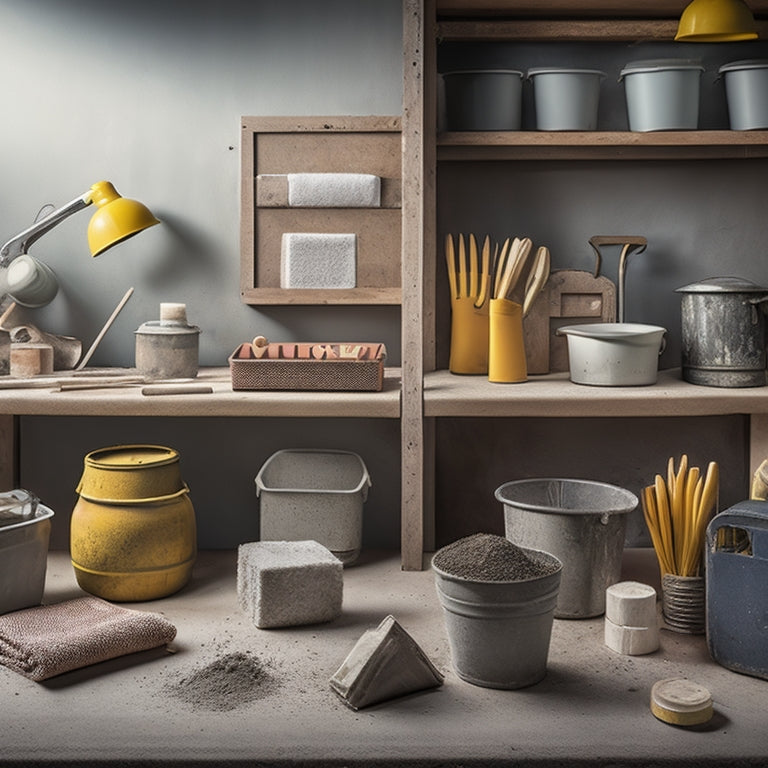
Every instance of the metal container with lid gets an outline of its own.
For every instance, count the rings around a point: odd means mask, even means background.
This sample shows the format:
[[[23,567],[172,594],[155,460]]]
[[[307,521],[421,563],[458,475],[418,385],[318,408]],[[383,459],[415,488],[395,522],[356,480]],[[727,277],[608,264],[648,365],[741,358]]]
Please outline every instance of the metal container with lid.
[[[136,367],[140,373],[152,379],[193,378],[197,376],[199,363],[199,340],[200,328],[187,323],[185,304],[169,303],[161,303],[160,308],[160,320],[144,322],[136,332]]]
[[[682,334],[682,375],[685,380],[698,385],[732,388],[763,386],[768,382],[766,378],[766,324],[765,317],[768,289],[740,277],[714,277],[676,289],[681,294]]]
[[[121,601],[138,601],[156,599],[176,592],[189,581],[197,552],[195,515],[188,488],[181,478],[178,452],[165,446],[143,445],[111,446],[91,452],[85,457],[83,474],[77,488],[78,499],[73,509],[70,524],[70,554],[77,581],[81,588],[106,600]]]
[[[768,128],[768,59],[738,60],[722,65],[718,71],[724,78],[730,125],[732,130],[755,130]]]
[[[700,82],[704,67],[699,59],[656,59],[630,62],[621,71],[619,80],[624,82],[629,126],[631,131],[694,130],[698,127],[700,91]]]

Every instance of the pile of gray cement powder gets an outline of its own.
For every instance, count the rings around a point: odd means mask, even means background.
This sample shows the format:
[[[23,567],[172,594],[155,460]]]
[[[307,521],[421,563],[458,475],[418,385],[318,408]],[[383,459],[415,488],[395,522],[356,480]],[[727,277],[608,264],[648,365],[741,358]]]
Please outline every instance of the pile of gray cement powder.
[[[199,710],[228,711],[263,697],[279,687],[279,683],[269,666],[256,657],[244,652],[232,652],[219,658],[169,686],[168,690],[177,698]]]
[[[479,533],[458,540],[438,551],[433,560],[433,564],[442,571],[453,576],[475,581],[501,582],[520,581],[546,576],[556,571],[558,566],[550,560],[538,559],[502,536]]]

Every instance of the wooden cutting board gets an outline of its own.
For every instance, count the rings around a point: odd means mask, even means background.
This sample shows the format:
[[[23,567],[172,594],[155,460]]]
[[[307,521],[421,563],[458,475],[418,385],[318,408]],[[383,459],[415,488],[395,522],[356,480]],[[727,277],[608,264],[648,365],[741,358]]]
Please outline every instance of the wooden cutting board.
[[[524,320],[524,331],[529,374],[543,374],[551,372],[564,372],[569,370],[567,338],[555,334],[558,328],[568,325],[616,321],[616,286],[610,279],[604,276],[594,277],[590,272],[577,270],[559,270],[552,273],[544,289],[532,306],[529,314]]]

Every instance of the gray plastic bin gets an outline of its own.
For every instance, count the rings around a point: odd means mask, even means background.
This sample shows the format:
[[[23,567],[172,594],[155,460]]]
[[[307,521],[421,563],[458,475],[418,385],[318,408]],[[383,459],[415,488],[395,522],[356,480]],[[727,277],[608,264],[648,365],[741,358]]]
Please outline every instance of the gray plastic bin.
[[[730,126],[734,130],[753,130],[768,129],[768,60],[744,60],[729,63],[720,67],[719,71],[724,77]]]
[[[361,550],[363,505],[371,482],[366,466],[360,456],[352,452],[309,449],[287,449],[276,452],[264,464],[255,479],[257,494],[260,498],[260,540],[293,541],[314,540],[326,547],[345,565],[355,562]]]
[[[660,59],[632,62],[627,64],[621,72],[619,79],[624,81],[629,127],[631,131],[641,132],[667,130],[694,130],[698,127],[701,75],[705,68],[696,60],[674,59]]]
[[[443,73],[446,117],[446,129],[450,131],[512,131],[519,130],[521,126],[522,92],[522,71],[496,69],[494,70],[466,70]]]
[[[600,86],[606,74],[598,70],[586,69],[541,67],[528,70],[527,76],[533,84],[537,129],[543,131],[591,131],[597,129]]]
[[[41,603],[44,591],[51,524],[51,519],[54,514],[52,510],[38,503],[34,518],[0,526],[0,614],[35,606]]]

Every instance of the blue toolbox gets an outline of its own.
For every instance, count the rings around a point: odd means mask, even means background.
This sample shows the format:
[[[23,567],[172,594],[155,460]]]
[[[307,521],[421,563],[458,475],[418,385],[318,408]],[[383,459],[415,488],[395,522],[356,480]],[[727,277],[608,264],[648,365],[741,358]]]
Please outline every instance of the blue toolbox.
[[[723,666],[740,673],[768,679],[768,502],[751,500],[741,502],[715,516],[707,527],[706,576],[706,633],[709,650],[713,659]]]

